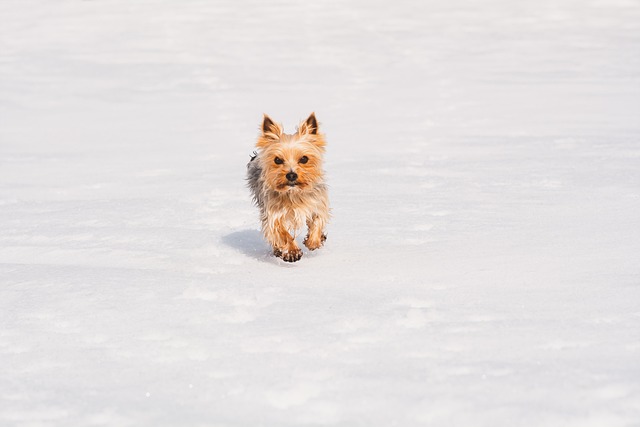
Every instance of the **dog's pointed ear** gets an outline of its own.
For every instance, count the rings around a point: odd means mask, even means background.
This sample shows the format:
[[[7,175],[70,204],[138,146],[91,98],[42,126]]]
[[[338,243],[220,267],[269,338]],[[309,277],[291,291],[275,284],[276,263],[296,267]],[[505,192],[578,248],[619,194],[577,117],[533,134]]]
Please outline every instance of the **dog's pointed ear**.
[[[257,145],[260,147],[265,147],[271,143],[279,141],[281,136],[283,132],[283,128],[278,124],[273,121],[268,115],[264,114],[263,119],[261,126],[261,133],[258,139]]]
[[[264,114],[263,117],[262,130],[263,134],[265,134],[269,132],[272,132],[272,127],[275,127],[275,124],[271,118],[266,114]]]
[[[266,137],[273,137],[278,140],[283,131],[282,127],[274,122],[267,114],[264,114],[262,125],[261,124],[262,135]]]
[[[317,120],[313,111],[308,118],[303,122],[301,124],[299,128],[299,133],[302,135],[306,134],[315,135],[318,133],[318,125]]]

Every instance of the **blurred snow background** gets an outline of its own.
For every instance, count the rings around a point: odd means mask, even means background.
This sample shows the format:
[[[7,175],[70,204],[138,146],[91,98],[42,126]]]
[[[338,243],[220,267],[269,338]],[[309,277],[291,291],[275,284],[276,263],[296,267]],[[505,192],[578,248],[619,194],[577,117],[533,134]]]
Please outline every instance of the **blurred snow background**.
[[[8,426],[421,426],[637,426],[640,415],[640,4],[639,0],[531,1],[482,0],[418,1],[92,0],[2,0],[0,10],[0,424]],[[314,110],[328,139],[327,169],[334,215],[326,247],[289,266],[273,258],[259,234],[257,216],[243,179],[263,111],[285,124],[288,131]]]

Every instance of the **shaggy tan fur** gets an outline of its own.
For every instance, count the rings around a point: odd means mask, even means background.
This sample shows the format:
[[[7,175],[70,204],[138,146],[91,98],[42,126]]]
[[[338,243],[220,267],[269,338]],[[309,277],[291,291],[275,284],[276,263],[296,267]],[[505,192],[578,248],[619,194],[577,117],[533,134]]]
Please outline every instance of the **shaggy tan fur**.
[[[320,248],[326,239],[325,227],[330,215],[327,187],[325,183],[322,165],[325,143],[324,136],[318,132],[318,125],[314,112],[306,120],[302,122],[294,134],[285,134],[281,125],[277,124],[265,114],[256,146],[259,150],[248,165],[248,181],[255,203],[260,209],[262,229],[265,238],[272,245],[274,254],[289,262],[298,261],[302,256],[302,252],[295,240],[296,232],[306,224],[308,233],[303,243],[310,251]]]

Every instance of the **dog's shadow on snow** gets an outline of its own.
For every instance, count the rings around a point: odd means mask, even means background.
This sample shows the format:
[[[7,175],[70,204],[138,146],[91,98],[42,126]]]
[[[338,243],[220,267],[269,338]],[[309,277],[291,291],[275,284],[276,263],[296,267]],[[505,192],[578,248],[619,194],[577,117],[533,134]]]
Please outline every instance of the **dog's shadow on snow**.
[[[271,247],[267,244],[259,230],[253,229],[247,229],[233,232],[222,237],[222,242],[226,245],[238,251],[251,258],[264,262],[282,266],[293,267],[296,263],[287,263],[273,256]],[[317,254],[306,251],[305,257],[311,258]]]
[[[240,252],[249,257],[260,261],[273,263],[274,259],[271,255],[271,249],[267,243],[264,240],[260,231],[253,229],[247,229],[233,232],[222,237],[222,242],[228,246]]]

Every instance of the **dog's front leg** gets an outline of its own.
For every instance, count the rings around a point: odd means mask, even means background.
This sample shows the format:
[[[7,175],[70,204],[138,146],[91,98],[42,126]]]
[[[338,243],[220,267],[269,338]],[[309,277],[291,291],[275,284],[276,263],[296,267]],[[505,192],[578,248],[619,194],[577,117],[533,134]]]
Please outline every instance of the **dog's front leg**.
[[[326,240],[326,236],[323,231],[326,223],[326,219],[322,216],[315,214],[307,220],[308,233],[303,243],[310,250],[314,250],[319,248],[323,245]]]
[[[284,226],[282,220],[275,220],[272,225],[267,225],[266,233],[265,234],[267,239],[272,245],[274,255],[281,258],[285,261],[290,262],[298,261],[302,256],[302,250],[300,249],[291,235]]]

